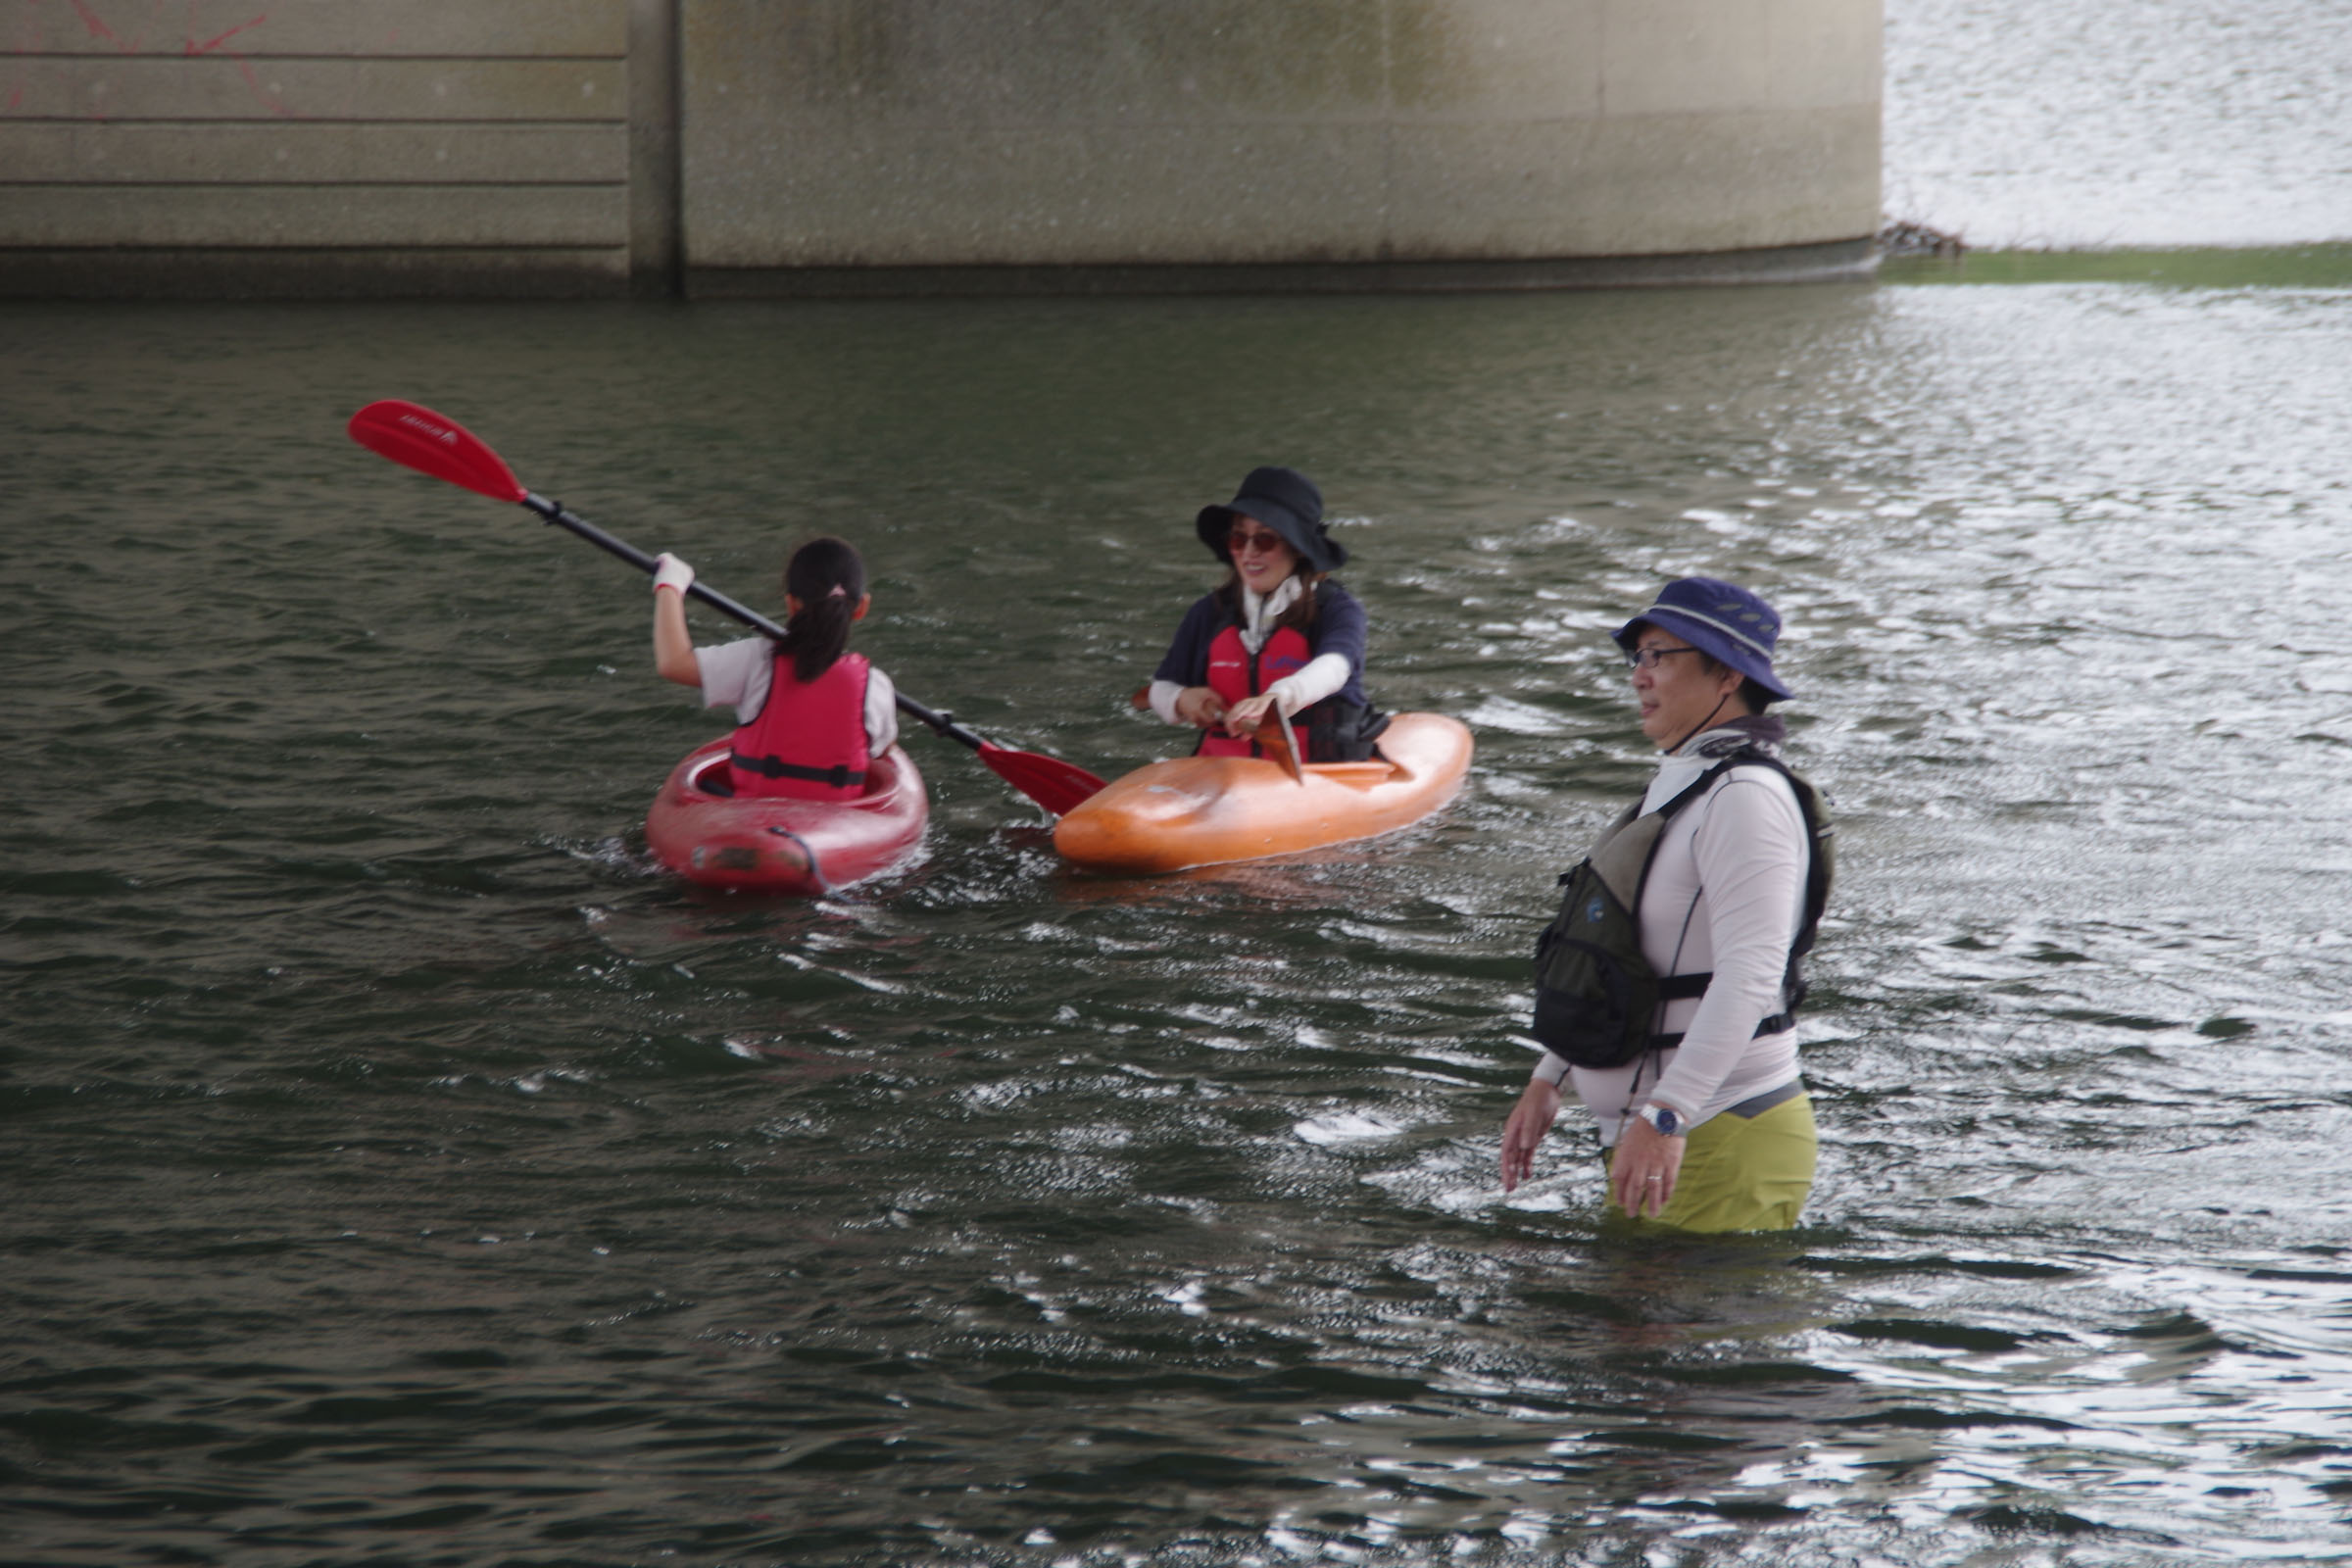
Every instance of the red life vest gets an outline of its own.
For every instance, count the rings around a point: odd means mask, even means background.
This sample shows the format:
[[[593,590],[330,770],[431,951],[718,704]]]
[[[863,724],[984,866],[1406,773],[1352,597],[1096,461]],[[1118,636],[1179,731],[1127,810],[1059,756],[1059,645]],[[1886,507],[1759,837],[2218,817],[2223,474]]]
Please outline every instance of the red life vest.
[[[846,653],[813,681],[803,683],[794,673],[791,654],[779,652],[772,662],[769,695],[756,718],[735,730],[729,771],[737,797],[826,800],[855,798],[862,793],[870,760],[864,711],[869,662],[862,656]]]
[[[1205,683],[1229,708],[1304,666],[1312,657],[1307,638],[1296,627],[1284,626],[1274,630],[1254,657],[1248,652],[1238,625],[1228,625],[1210,642]],[[1263,756],[1263,750],[1253,740],[1232,737],[1213,730],[1204,732],[1195,755],[1217,756]],[[1301,760],[1307,757],[1307,730],[1304,722],[1294,722],[1294,746]]]

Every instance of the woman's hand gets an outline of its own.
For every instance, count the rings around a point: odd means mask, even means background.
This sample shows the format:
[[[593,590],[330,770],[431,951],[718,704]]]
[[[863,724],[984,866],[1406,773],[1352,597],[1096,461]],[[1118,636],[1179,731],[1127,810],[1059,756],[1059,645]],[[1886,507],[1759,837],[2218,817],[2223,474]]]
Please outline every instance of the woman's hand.
[[[1559,1086],[1539,1077],[1532,1079],[1507,1120],[1501,1146],[1500,1168],[1502,1188],[1506,1195],[1530,1175],[1535,1149],[1556,1119],[1561,1098]]]
[[[1174,709],[1177,717],[1182,721],[1203,729],[1212,728],[1226,717],[1224,701],[1208,686],[1186,687],[1176,698]]]
[[[1625,1122],[1610,1164],[1611,1197],[1630,1218],[1654,1218],[1666,1208],[1675,1189],[1688,1141],[1686,1136],[1665,1137],[1644,1118],[1630,1115]]]
[[[1274,707],[1276,700],[1275,694],[1269,692],[1247,698],[1231,707],[1226,712],[1224,720],[1228,734],[1241,738],[1249,738],[1255,734],[1266,713]]]
[[[684,591],[694,579],[693,567],[670,554],[658,557],[659,568],[655,580],[653,639],[656,668],[662,678],[683,685],[700,687],[699,659],[694,651],[684,612]]]

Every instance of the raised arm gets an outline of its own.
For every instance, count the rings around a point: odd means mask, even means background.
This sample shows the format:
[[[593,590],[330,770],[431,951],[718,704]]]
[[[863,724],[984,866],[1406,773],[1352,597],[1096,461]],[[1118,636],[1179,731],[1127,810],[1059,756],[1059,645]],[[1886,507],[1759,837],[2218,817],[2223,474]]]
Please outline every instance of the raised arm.
[[[666,681],[699,688],[702,684],[700,667],[689,635],[683,608],[686,588],[694,582],[694,569],[688,564],[665,552],[658,558],[658,568],[654,581],[654,651],[657,672]]]

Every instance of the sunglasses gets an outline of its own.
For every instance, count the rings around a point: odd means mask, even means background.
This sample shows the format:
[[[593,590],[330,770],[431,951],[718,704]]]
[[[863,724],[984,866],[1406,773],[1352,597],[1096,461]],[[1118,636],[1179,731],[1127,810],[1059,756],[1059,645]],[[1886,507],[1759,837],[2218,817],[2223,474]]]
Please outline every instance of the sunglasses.
[[[1270,530],[1248,530],[1236,527],[1228,535],[1228,550],[1235,555],[1250,553],[1270,553],[1284,543],[1280,535]]]

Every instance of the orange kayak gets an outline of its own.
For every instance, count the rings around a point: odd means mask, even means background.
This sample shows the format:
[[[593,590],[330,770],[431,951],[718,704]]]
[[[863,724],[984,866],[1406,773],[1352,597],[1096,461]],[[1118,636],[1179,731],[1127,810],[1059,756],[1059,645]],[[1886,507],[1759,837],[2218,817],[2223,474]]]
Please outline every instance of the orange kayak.
[[[904,861],[920,846],[929,804],[921,776],[906,754],[895,746],[869,763],[866,793],[853,800],[737,799],[711,793],[701,786],[714,770],[722,780],[732,737],[723,737],[700,747],[677,764],[652,806],[646,823],[647,845],[665,867],[692,882],[738,891],[789,895],[816,895],[871,877]]]
[[[1054,830],[1054,847],[1068,861],[1091,870],[1134,875],[1258,858],[1369,837],[1412,824],[1438,808],[1457,793],[1470,761],[1474,744],[1466,726],[1451,717],[1428,713],[1396,713],[1377,744],[1386,760],[1307,764],[1296,775],[1274,758],[1186,757],[1152,763],[1116,780],[1061,817]]]

